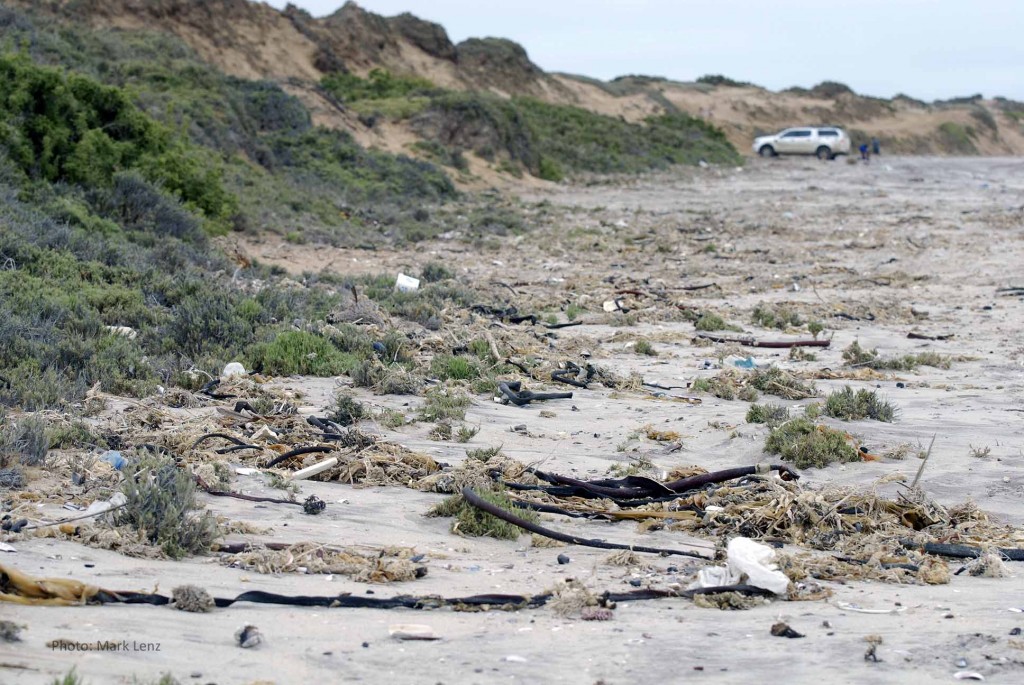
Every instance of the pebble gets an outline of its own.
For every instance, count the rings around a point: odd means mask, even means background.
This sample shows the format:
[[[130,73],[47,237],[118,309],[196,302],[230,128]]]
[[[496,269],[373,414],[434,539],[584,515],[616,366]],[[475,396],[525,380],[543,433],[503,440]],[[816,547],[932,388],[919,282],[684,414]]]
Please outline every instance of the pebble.
[[[897,388],[906,388],[905,383],[901,382],[897,382],[896,385]]]
[[[643,584],[642,583],[641,579],[638,579],[634,578],[629,581],[630,586],[639,587]]]
[[[557,560],[558,564],[562,565],[570,563],[570,557],[564,553],[557,556]]]

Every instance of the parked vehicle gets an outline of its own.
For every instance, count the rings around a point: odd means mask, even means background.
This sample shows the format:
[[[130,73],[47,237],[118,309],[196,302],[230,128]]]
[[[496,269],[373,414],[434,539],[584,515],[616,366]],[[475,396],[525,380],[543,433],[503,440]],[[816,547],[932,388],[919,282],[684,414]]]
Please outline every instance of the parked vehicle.
[[[785,154],[814,155],[821,159],[831,159],[840,154],[849,154],[851,145],[850,138],[844,130],[838,127],[805,127],[786,129],[774,135],[763,136],[756,138],[753,144],[753,151],[763,157],[772,157]]]

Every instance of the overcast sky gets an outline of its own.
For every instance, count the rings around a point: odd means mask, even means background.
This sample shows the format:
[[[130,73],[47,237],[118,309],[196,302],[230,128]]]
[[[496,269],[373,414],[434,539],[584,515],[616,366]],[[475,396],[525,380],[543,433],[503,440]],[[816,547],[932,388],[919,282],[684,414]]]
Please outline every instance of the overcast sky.
[[[1000,95],[1024,101],[1024,0],[562,0],[513,0],[500,3],[476,0],[360,0],[360,6],[387,17],[406,11],[443,25],[454,43],[469,37],[496,36],[509,38],[523,45],[533,61],[546,70],[568,72],[606,79],[625,74],[655,75],[686,81],[704,74],[721,74],[776,90],[795,85],[808,87],[826,79],[844,82],[859,93],[887,97],[901,92],[927,101],[981,93],[988,97]],[[291,0],[316,16],[328,15],[341,6],[343,0]],[[274,0],[268,3],[282,8],[287,2]]]

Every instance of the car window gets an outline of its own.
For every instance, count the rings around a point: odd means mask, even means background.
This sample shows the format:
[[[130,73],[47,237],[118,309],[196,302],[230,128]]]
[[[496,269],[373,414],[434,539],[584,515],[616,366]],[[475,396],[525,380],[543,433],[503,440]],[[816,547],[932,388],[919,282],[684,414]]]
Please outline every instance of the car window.
[[[838,131],[831,129],[822,129],[818,131],[818,135],[822,137],[834,137],[839,135]]]
[[[795,130],[784,133],[781,137],[787,138],[810,137],[812,131],[808,130]]]

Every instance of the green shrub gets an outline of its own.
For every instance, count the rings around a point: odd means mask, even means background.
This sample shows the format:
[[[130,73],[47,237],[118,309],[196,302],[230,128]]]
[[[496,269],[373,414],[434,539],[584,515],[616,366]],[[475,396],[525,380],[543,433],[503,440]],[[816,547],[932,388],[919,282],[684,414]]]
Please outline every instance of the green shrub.
[[[45,420],[38,416],[26,415],[14,420],[0,413],[0,468],[17,465],[38,466],[43,465],[51,443],[47,436]]]
[[[467,503],[460,493],[445,499],[428,512],[427,516],[446,517],[455,517],[450,530],[454,533],[467,536],[478,537],[482,536],[515,541],[523,532],[519,527],[480,510]],[[503,489],[478,491],[479,496],[486,501],[507,511],[512,509],[516,515],[531,522],[540,520],[536,512],[524,509],[513,509],[514,505],[511,499]]]
[[[846,420],[856,420],[866,418],[884,422],[892,422],[895,417],[895,410],[893,406],[879,397],[876,391],[861,389],[855,392],[850,386],[845,386],[842,390],[831,392],[826,401],[824,407],[825,414],[831,417]]]
[[[639,340],[634,344],[633,350],[636,354],[650,356],[657,356],[657,352],[649,341],[645,340]]]
[[[433,422],[456,420],[464,420],[466,408],[470,405],[470,398],[461,392],[439,386],[428,391],[425,402],[420,411],[420,416],[422,420]]]
[[[196,484],[190,472],[177,466],[171,458],[144,456],[127,468],[121,488],[127,499],[126,505],[115,513],[115,524],[128,526],[139,533],[149,544],[159,546],[167,556],[175,559],[208,551],[219,535],[216,523],[212,515],[207,512],[199,513],[195,498]]]
[[[359,361],[355,356],[341,351],[325,338],[305,331],[286,331],[278,334],[272,341],[254,346],[250,356],[250,364],[254,370],[271,375],[295,375],[334,376],[346,374],[354,368]]]
[[[822,468],[834,462],[852,462],[861,460],[860,454],[850,443],[845,433],[825,426],[820,426],[803,417],[798,417],[782,424],[771,431],[766,439],[765,452],[779,455],[785,461],[793,462],[796,467],[801,468],[817,467]]]
[[[342,426],[350,426],[366,416],[366,410],[362,403],[346,393],[338,393],[335,397],[334,405],[331,411],[328,415],[329,420]]]
[[[431,360],[430,371],[431,375],[442,380],[471,380],[481,376],[481,370],[478,364],[470,358],[445,354],[438,354]]]
[[[746,422],[753,423],[766,424],[770,427],[776,426],[788,420],[790,416],[788,408],[780,405],[768,403],[763,405],[757,404],[752,404],[746,415]]]

